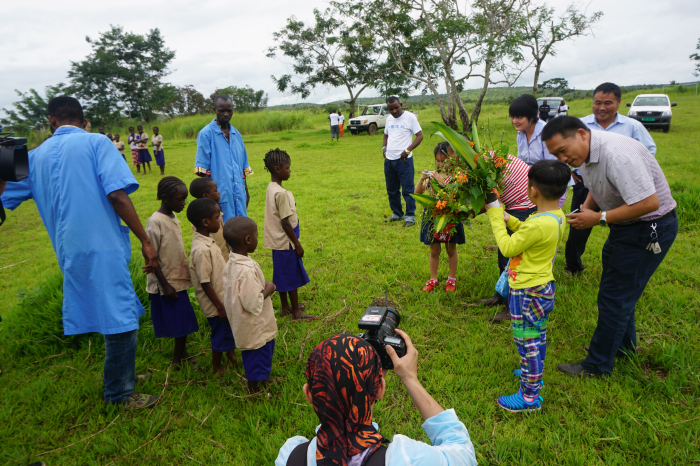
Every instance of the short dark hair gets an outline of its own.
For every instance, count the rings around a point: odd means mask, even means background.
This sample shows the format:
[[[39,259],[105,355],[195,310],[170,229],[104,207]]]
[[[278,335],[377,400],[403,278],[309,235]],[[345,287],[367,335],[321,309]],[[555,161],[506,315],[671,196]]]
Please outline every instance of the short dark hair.
[[[208,177],[196,177],[191,183],[189,187],[189,191],[192,196],[198,199],[203,198],[204,194],[208,192],[211,187],[212,183],[215,183],[215,181]]]
[[[389,104],[394,103],[392,102],[397,102],[401,103],[399,97],[397,96],[390,96],[386,99],[386,103]]]
[[[590,132],[590,130],[585,123],[584,123],[578,118],[570,116],[560,116],[549,121],[546,125],[542,132],[541,137],[544,142],[559,134],[564,138],[569,138],[579,129],[583,129]]]
[[[197,199],[189,203],[187,210],[187,218],[190,223],[196,227],[199,227],[204,219],[211,219],[216,213],[217,204],[213,199],[205,198]]]
[[[80,121],[82,125],[84,119],[84,115],[82,107],[78,100],[69,96],[59,96],[51,99],[48,104],[48,115],[54,117],[60,121]]]
[[[434,149],[434,156],[438,156],[438,153],[442,153],[444,155],[449,156],[448,150],[449,144],[449,143],[445,141],[437,144]]]
[[[218,101],[222,100],[227,101],[232,101],[231,97],[229,95],[223,94],[218,94],[220,95],[216,95],[213,100],[213,105],[216,107]]]
[[[568,165],[557,160],[541,160],[533,165],[528,172],[529,185],[537,188],[546,200],[556,200],[561,198],[566,191],[568,183],[571,177],[571,170]]]
[[[280,166],[287,163],[291,163],[291,159],[289,155],[286,151],[277,148],[270,151],[265,155],[264,162],[265,168],[268,172],[273,173],[275,166]]]
[[[237,216],[225,221],[223,234],[224,238],[229,246],[233,248],[243,243],[245,237],[252,234],[257,227],[257,224],[251,219],[247,217]]]
[[[597,86],[593,93],[593,96],[599,92],[606,94],[610,93],[614,94],[617,99],[621,101],[621,94],[622,96],[621,88],[617,85],[611,82],[607,82]]]
[[[535,97],[530,94],[524,94],[514,99],[509,106],[509,115],[512,117],[525,117],[531,122],[537,122],[539,111],[539,106]]]

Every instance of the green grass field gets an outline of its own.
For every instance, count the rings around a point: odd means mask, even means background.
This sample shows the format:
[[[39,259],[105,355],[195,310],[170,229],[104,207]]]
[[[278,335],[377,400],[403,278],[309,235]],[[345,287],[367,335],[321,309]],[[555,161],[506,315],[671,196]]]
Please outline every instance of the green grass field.
[[[390,213],[384,183],[380,136],[349,136],[331,143],[324,115],[311,116],[312,128],[246,136],[245,140],[254,175],[249,178],[251,197],[249,215],[262,227],[265,191],[270,179],[261,162],[266,151],[280,146],[292,156],[292,177],[284,186],[294,192],[298,205],[306,267],[312,281],[299,292],[309,312],[325,317],[320,322],[292,324],[287,318],[280,318],[272,376],[287,376],[286,383],[271,390],[271,398],[247,396],[241,363],[222,381],[190,371],[167,373],[172,342],[153,339],[148,313],[142,318],[136,373],[153,372],[153,378],[136,390],[161,396],[161,403],[150,411],[133,413],[101,403],[103,347],[101,335],[43,340],[56,325],[58,266],[46,232],[33,203],[24,203],[0,229],[0,301],[4,323],[0,324],[0,416],[0,464],[24,465],[39,458],[51,465],[223,464],[240,465],[272,464],[283,441],[294,434],[311,437],[318,420],[301,393],[306,359],[313,346],[336,332],[357,332],[357,321],[367,305],[387,288],[403,317],[401,327],[411,335],[420,353],[419,375],[427,390],[446,408],[454,408],[470,432],[480,464],[615,465],[648,464],[683,465],[700,463],[700,337],[698,330],[700,278],[697,265],[699,191],[697,160],[700,143],[700,98],[688,93],[670,95],[677,103],[671,133],[653,132],[660,162],[680,201],[682,229],[673,247],[637,305],[638,359],[618,361],[613,377],[600,380],[575,380],[555,371],[556,364],[580,361],[596,323],[596,295],[601,272],[600,253],[607,231],[595,227],[583,259],[588,269],[576,281],[563,271],[563,243],[556,263],[557,299],[549,324],[549,345],[543,410],[527,415],[508,414],[496,406],[496,396],[514,393],[518,383],[510,372],[519,365],[509,325],[490,324],[487,318],[499,311],[473,305],[480,298],[491,296],[497,276],[496,245],[485,217],[474,220],[465,245],[459,246],[458,292],[424,294],[420,290],[428,276],[428,248],[418,241],[419,229],[382,222]],[[389,373],[386,397],[376,405],[374,415],[385,437],[400,433],[426,441],[418,414],[397,378]],[[194,139],[165,139],[166,173],[191,181],[195,152]],[[159,206],[155,193],[159,175],[136,175],[142,186],[132,197],[143,223]],[[500,140],[502,131],[515,153],[515,133],[507,122],[507,106],[485,106],[480,124],[490,124],[492,138]],[[435,108],[418,112],[427,140],[414,152],[416,172],[432,165],[432,122],[440,118]],[[190,349],[204,363],[210,361],[208,326],[200,315],[200,332],[190,338]],[[271,255],[261,247],[254,255],[268,278],[272,275]],[[570,113],[578,117],[590,113],[589,101],[574,101]],[[192,237],[184,211],[180,216],[187,251]],[[443,285],[448,270],[444,254],[439,275]],[[137,275],[137,285],[143,297],[143,275]],[[132,237],[135,255],[139,254],[137,241]]]

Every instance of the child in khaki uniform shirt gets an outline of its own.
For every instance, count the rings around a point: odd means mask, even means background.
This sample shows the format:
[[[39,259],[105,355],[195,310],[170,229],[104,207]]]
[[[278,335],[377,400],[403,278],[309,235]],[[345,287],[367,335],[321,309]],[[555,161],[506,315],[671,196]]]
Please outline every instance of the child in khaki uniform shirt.
[[[158,184],[157,199],[161,201],[161,208],[148,219],[146,230],[152,244],[158,254],[158,266],[155,272],[147,276],[147,289],[151,304],[151,317],[156,338],[174,338],[174,350],[172,364],[177,369],[184,359],[196,364],[196,360],[186,352],[186,336],[199,330],[196,316],[189,299],[187,291],[192,285],[187,257],[185,253],[180,224],[174,212],[181,212],[184,208],[188,194],[187,188],[181,180],[175,177],[163,177]]]
[[[220,198],[220,193],[216,182],[208,177],[205,176],[194,179],[191,183],[189,189],[191,195],[197,199],[208,198],[213,200],[219,204]],[[213,238],[220,249],[220,250],[226,263],[229,258],[229,248],[223,235],[223,213],[220,213],[219,219],[221,226],[219,230],[210,234],[211,238]],[[193,233],[196,229],[193,224]]]
[[[258,243],[258,229],[254,221],[246,217],[233,217],[224,224],[224,235],[232,251],[224,272],[224,304],[237,346],[241,351],[249,392],[256,392],[276,381],[270,378],[277,326],[270,295],[275,292],[275,285],[265,279],[259,264],[247,255],[254,252]]]
[[[211,235],[222,230],[219,218],[221,213],[219,206],[213,199],[195,199],[189,205],[187,211],[187,218],[195,228],[191,247],[189,269],[195,289],[195,293],[201,309],[208,321],[211,329],[212,363],[212,370],[214,374],[224,375],[225,370],[222,364],[222,356],[225,352],[232,366],[236,363],[235,348],[235,342],[222,300],[224,291],[223,282],[223,273],[226,264],[218,246]]]

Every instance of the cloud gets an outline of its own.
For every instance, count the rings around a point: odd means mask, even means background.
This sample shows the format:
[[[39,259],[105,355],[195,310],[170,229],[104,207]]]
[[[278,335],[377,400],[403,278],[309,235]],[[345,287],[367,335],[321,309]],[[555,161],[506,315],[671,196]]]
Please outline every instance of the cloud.
[[[14,2],[4,7],[3,17],[13,19],[4,23],[0,31],[3,59],[0,69],[0,108],[9,106],[16,98],[14,90],[42,89],[46,86],[66,81],[70,62],[82,60],[90,51],[85,36],[96,37],[112,25],[122,25],[129,32],[144,33],[157,26],[164,35],[167,46],[177,52],[168,81],[178,85],[192,84],[206,96],[218,87],[248,85],[268,92],[270,105],[300,102],[299,97],[279,94],[269,76],[287,72],[287,65],[280,60],[266,58],[266,49],[273,44],[272,33],[284,27],[287,18],[293,15],[304,21],[311,21],[313,8],[325,9],[328,5],[324,0],[269,0],[265,2],[209,0],[195,2],[180,0],[97,2],[66,0],[59,2],[41,0],[34,2]],[[591,35],[558,45],[556,56],[545,61],[540,81],[556,77],[564,77],[576,88],[589,89],[604,81],[612,81],[622,85],[692,81],[693,66],[688,57],[694,51],[700,32],[700,2],[696,0],[668,0],[664,2],[648,0],[593,0],[587,7],[588,12],[601,10],[606,14]],[[306,101],[321,103],[346,98],[344,89],[318,88]],[[534,74],[530,72],[523,75],[517,85],[531,86]],[[562,11],[571,0],[549,0],[549,4]],[[470,80],[467,87],[480,87],[478,80]]]

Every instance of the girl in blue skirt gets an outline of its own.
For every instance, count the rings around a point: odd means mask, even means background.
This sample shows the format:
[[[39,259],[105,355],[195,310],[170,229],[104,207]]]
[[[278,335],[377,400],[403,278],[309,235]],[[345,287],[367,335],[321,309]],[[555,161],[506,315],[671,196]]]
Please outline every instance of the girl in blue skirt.
[[[180,223],[175,214],[180,212],[184,209],[188,195],[188,190],[184,182],[174,176],[168,176],[161,179],[158,185],[157,199],[161,201],[161,208],[148,219],[146,232],[158,255],[158,266],[155,271],[147,276],[147,285],[151,306],[151,317],[156,338],[174,338],[174,350],[172,364],[177,370],[184,359],[196,365],[196,359],[190,356],[186,349],[187,335],[198,332],[198,322],[193,308],[190,302],[187,290],[193,286],[190,275],[188,259],[185,252]]]
[[[310,281],[303,265],[302,259],[304,254],[304,250],[299,241],[299,223],[294,196],[291,192],[282,187],[282,182],[288,180],[291,175],[291,158],[286,152],[279,149],[275,149],[267,153],[264,160],[266,170],[271,173],[271,182],[268,187],[266,197],[264,227],[264,247],[272,250],[273,268],[273,277],[272,281],[280,295],[282,308],[280,316],[291,315],[292,320],[313,320],[319,317],[303,313],[304,306],[298,303],[298,289]]]

